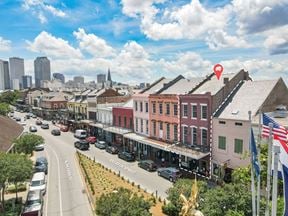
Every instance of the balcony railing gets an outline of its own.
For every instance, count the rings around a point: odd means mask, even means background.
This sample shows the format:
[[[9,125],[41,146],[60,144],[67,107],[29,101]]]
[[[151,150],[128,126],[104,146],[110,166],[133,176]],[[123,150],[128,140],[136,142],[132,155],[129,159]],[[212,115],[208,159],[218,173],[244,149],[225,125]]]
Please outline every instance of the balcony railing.
[[[177,146],[184,148],[186,148],[190,149],[204,153],[208,153],[210,151],[210,147],[207,145],[193,145],[189,143],[179,143]]]

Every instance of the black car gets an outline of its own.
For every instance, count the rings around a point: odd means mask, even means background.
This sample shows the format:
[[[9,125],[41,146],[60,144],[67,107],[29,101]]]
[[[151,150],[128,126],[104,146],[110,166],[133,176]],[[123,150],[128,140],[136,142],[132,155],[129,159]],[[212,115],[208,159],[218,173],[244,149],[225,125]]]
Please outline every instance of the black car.
[[[78,142],[77,140],[74,144],[74,148],[75,147],[81,150],[89,150],[89,146],[90,148],[89,142],[88,142],[85,140],[79,140]]]
[[[52,135],[56,136],[60,136],[61,135],[61,131],[58,129],[53,129],[51,132]]]
[[[49,129],[49,124],[47,123],[42,123],[41,128],[44,129]]]
[[[139,162],[138,165],[140,167],[148,171],[153,172],[151,171],[156,171],[157,169],[157,165],[151,160],[143,160]]]
[[[116,147],[112,146],[106,146],[106,152],[113,154],[117,154],[119,151]]]
[[[47,157],[39,157],[38,159],[37,157],[35,164],[35,169],[34,167],[35,172],[45,172],[46,175],[48,172],[48,162],[46,158]]]
[[[118,157],[126,161],[130,162],[135,161],[135,159],[134,154],[128,152],[122,151],[124,152],[119,152],[118,155]]]

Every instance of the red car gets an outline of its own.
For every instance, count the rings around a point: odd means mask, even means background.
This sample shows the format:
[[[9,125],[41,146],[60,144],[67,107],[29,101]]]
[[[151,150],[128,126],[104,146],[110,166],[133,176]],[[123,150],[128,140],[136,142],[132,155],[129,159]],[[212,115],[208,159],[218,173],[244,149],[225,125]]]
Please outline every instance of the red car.
[[[60,131],[64,132],[68,132],[68,128],[69,130],[68,126],[61,125],[63,126],[60,127]]]
[[[85,140],[91,144],[95,144],[97,140],[95,136],[90,136],[86,138],[87,139]]]

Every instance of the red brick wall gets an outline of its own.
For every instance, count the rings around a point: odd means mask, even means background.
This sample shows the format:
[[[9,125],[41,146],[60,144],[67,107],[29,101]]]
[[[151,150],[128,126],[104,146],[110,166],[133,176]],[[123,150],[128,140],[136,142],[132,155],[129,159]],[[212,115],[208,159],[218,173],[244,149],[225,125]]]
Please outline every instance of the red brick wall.
[[[112,108],[113,120],[113,125],[119,127],[121,127],[129,129],[133,129],[133,108],[121,107],[114,107]],[[125,123],[125,116],[126,118],[126,126]],[[119,119],[120,117],[120,121],[119,123]]]

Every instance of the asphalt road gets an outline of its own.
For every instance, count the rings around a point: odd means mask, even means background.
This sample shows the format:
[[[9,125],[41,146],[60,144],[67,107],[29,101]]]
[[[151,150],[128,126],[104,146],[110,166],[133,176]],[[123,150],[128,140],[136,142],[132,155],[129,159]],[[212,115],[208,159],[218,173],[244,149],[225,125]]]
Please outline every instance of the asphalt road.
[[[46,130],[40,128],[40,126],[37,126],[38,134],[44,137],[46,146],[44,151],[36,154],[46,154],[49,162],[48,183],[48,191],[46,195],[46,206],[44,210],[46,216],[55,215],[76,215],[88,216],[93,214],[89,205],[87,196],[84,191],[84,187],[83,182],[80,176],[79,170],[75,160],[75,152],[74,143],[76,139],[71,132],[62,132],[60,137],[51,135],[51,130],[56,127],[49,122],[50,129]],[[140,184],[141,188],[145,189],[149,192],[154,194],[157,192],[158,196],[164,198],[168,197],[166,191],[172,186],[171,182],[158,176],[156,172],[151,173],[138,167],[136,162],[127,162],[120,159],[116,155],[112,155],[103,150],[98,149],[94,145],[90,145],[90,149],[87,151],[80,151],[98,162],[118,173],[131,181],[135,182],[136,185]],[[36,119],[30,119],[26,121],[27,125],[25,127],[28,132],[29,126],[37,124],[35,124]],[[24,113],[15,113],[16,116],[24,116]]]

